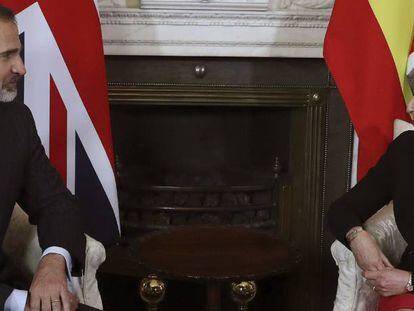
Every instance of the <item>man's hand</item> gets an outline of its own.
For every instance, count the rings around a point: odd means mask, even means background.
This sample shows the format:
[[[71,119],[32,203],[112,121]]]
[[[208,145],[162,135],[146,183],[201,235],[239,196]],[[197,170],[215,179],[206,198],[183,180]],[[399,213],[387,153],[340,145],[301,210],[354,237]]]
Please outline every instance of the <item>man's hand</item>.
[[[351,249],[355,257],[357,263],[360,268],[365,271],[377,271],[382,270],[385,268],[394,268],[389,261],[380,249],[373,238],[369,233],[365,231],[361,231],[350,243]]]
[[[64,257],[58,254],[48,254],[41,259],[30,288],[28,298],[26,304],[25,311],[35,311],[39,310],[46,311],[72,311],[76,310],[78,304],[78,300],[73,294],[69,292],[67,285],[66,266]]]
[[[387,268],[381,271],[364,271],[362,274],[369,282],[374,288],[376,292],[383,296],[388,296],[402,294],[407,292],[406,286],[410,277],[410,273],[406,271],[398,269],[392,268]]]

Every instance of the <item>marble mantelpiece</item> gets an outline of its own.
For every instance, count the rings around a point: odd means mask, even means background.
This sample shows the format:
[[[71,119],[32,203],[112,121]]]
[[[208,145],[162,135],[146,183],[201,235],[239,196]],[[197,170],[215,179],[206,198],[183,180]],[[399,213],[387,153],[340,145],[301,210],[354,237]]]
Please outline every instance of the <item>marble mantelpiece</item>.
[[[212,0],[206,1],[184,0],[141,0],[141,4],[136,0],[99,0],[99,4],[105,51],[106,55],[151,55],[174,56],[231,56],[272,57],[322,57],[323,40],[334,0]]]

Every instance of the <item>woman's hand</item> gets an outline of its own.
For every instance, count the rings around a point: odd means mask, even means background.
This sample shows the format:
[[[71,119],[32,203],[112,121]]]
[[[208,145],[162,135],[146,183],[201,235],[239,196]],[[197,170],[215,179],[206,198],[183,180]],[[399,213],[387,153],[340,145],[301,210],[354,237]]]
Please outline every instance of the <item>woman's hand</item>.
[[[362,270],[367,271],[378,271],[382,270],[386,268],[394,268],[378,246],[375,240],[367,231],[362,231],[350,242],[350,246],[355,258],[358,265]]]
[[[387,268],[381,271],[364,271],[362,274],[369,282],[373,287],[373,289],[377,292],[382,296],[388,296],[402,294],[407,292],[406,287],[410,277],[410,272],[394,268]]]

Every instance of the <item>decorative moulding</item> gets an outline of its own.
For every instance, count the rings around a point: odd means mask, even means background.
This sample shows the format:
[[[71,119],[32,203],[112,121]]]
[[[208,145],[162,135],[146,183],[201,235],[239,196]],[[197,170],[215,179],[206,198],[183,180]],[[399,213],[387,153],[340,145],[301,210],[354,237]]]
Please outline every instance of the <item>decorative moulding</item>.
[[[110,55],[210,56],[291,57],[322,57],[323,40],[330,15],[330,0],[284,0],[277,5],[284,5],[284,9],[279,9],[275,11],[243,11],[239,6],[238,11],[212,10],[188,10],[129,9],[125,8],[100,6],[100,11],[104,42],[105,54]],[[242,0],[234,0],[233,4],[237,5]],[[293,5],[295,9],[285,9]]]
[[[253,11],[266,11],[269,6],[268,0],[207,0],[203,1],[185,0],[141,0],[141,9],[156,9],[177,10],[181,9],[188,10],[238,10],[242,11],[246,10]]]

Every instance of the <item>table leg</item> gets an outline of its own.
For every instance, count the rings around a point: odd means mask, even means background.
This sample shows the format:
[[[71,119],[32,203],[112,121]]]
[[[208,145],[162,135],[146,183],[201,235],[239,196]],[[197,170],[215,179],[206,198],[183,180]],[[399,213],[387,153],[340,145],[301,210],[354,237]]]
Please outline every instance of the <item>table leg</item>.
[[[232,283],[231,286],[231,294],[233,301],[234,301],[238,304],[239,308],[240,311],[244,311],[248,310],[247,304],[254,299],[255,296],[257,291],[256,283],[253,281],[242,281],[244,282],[236,283]]]
[[[158,304],[164,299],[165,293],[166,288],[165,283],[154,275],[149,275],[148,277],[141,280],[139,289],[139,293],[142,299],[146,302],[148,307],[148,311],[158,311]]]
[[[207,289],[206,306],[207,304],[206,310],[209,311],[220,311],[221,309],[221,285],[219,282],[211,281],[212,282],[207,282]]]

